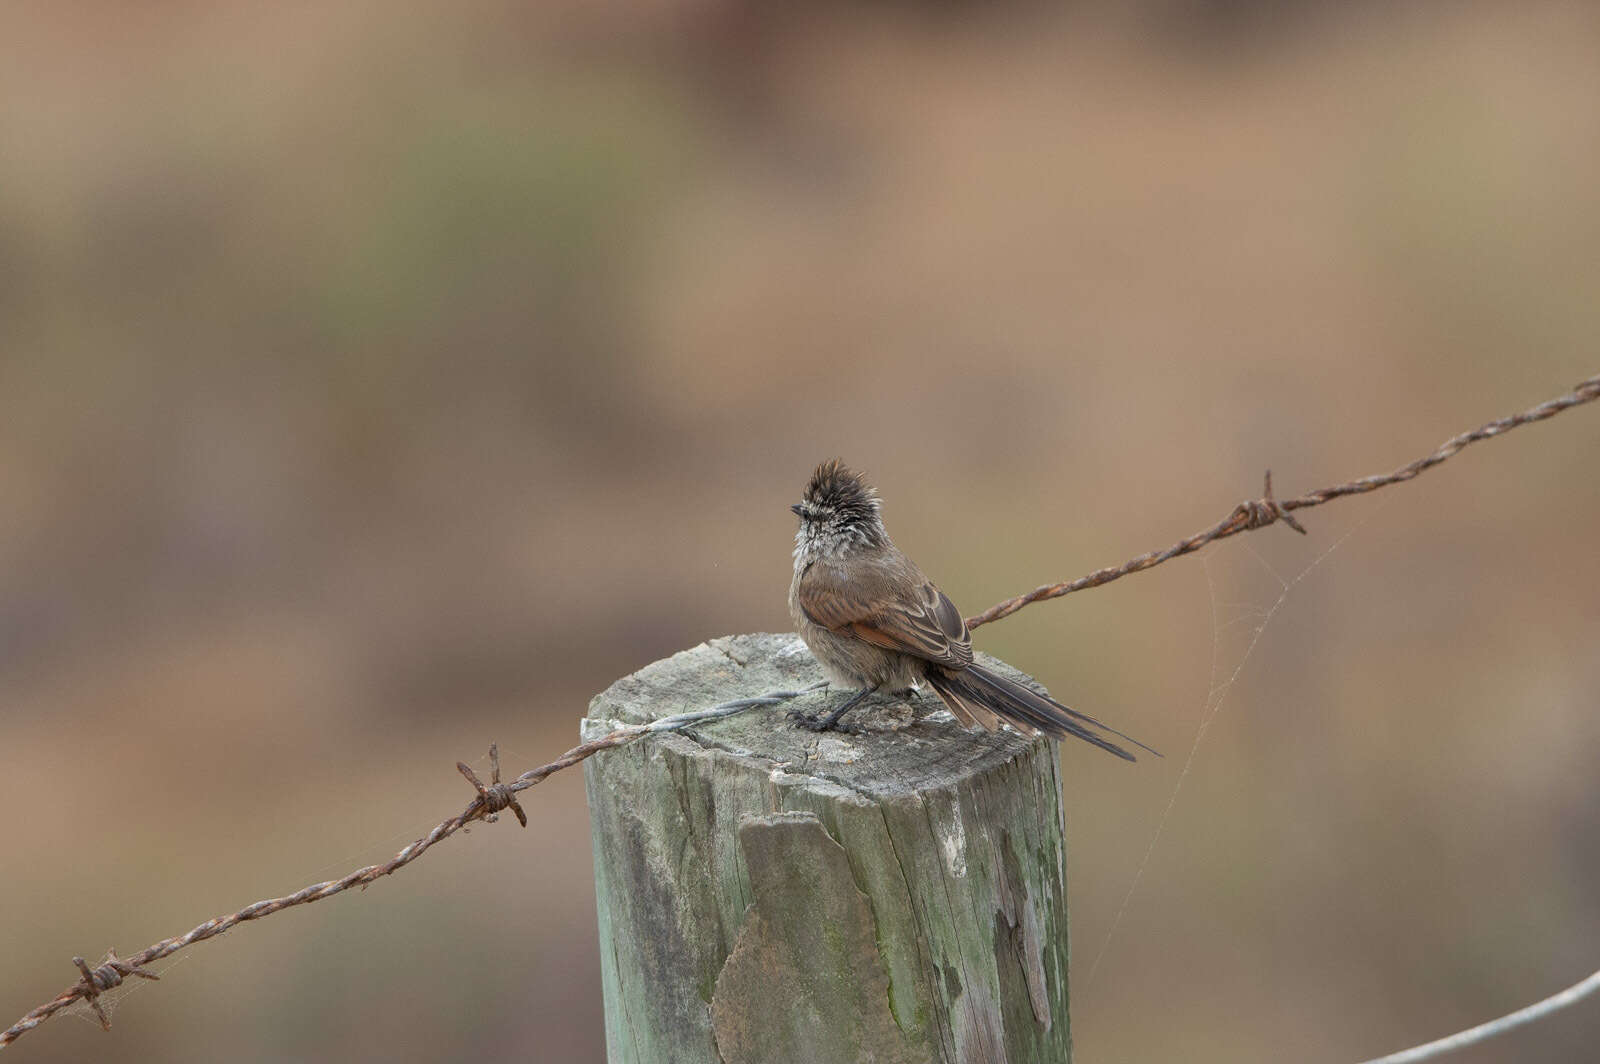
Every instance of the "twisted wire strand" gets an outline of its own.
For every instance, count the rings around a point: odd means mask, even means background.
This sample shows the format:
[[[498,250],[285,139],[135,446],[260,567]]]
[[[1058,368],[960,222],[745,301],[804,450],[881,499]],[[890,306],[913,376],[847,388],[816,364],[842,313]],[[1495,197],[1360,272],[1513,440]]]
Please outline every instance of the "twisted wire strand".
[[[1008,616],[1028,605],[1108,583],[1151,568],[1229,536],[1267,526],[1281,520],[1303,534],[1306,530],[1291,516],[1294,511],[1322,505],[1342,497],[1364,493],[1413,479],[1424,471],[1447,460],[1472,443],[1500,435],[1519,426],[1546,419],[1571,408],[1600,399],[1600,373],[1577,384],[1569,393],[1539,404],[1520,413],[1498,419],[1448,439],[1432,453],[1386,474],[1368,476],[1279,501],[1273,497],[1271,475],[1268,470],[1263,497],[1240,503],[1228,516],[1209,528],[1181,540],[1163,550],[1152,551],[1115,566],[1100,569],[1074,580],[1040,586],[1029,592],[1005,600],[965,620],[969,630]]]

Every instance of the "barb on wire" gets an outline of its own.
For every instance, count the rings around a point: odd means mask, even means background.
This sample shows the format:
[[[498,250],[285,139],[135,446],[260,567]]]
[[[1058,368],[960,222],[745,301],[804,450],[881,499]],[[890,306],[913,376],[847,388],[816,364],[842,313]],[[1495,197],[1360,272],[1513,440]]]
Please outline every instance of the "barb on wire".
[[[93,970],[89,968],[84,958],[75,955],[72,959],[81,972],[81,996],[87,1000],[98,1018],[104,1030],[110,1031],[110,1021],[97,999],[102,992],[120,985],[125,976],[131,975],[153,981],[159,981],[159,976],[146,970],[134,963],[122,961],[113,950],[108,950],[105,960]]]
[[[1291,512],[1320,505],[1345,496],[1364,493],[1408,480],[1451,457],[1470,444],[1499,435],[1521,425],[1543,420],[1570,408],[1600,399],[1600,373],[1577,384],[1569,393],[1510,416],[1501,418],[1445,441],[1435,452],[1386,474],[1370,476],[1282,500],[1274,498],[1270,470],[1266,475],[1263,497],[1242,502],[1222,521],[1165,549],[1140,555],[1118,566],[1104,568],[1072,581],[1046,585],[999,603],[965,621],[970,629],[1004,618],[1033,603],[1096,587],[1195,551],[1209,543],[1243,532],[1267,526],[1281,520],[1300,533],[1306,532]]]
[[[783,690],[726,702],[711,708],[665,717],[645,724],[625,725],[571,749],[554,761],[523,773],[508,784],[501,782],[497,744],[490,747],[491,783],[486,787],[467,764],[457,762],[457,767],[478,792],[465,809],[398,851],[388,862],[355,870],[342,878],[311,884],[287,896],[255,902],[232,914],[208,920],[182,935],[160,941],[124,960],[111,951],[97,968],[90,969],[82,957],[72,958],[81,972],[80,980],[0,1033],[0,1049],[80,999],[86,999],[107,1031],[111,1025],[98,1000],[99,994],[120,984],[128,974],[151,980],[159,978],[144,967],[194,944],[219,936],[241,923],[264,917],[288,908],[321,900],[358,886],[363,888],[415,861],[433,846],[478,819],[493,823],[501,810],[512,808],[525,828],[527,820],[514,795],[602,751],[618,747],[642,737],[721,719],[756,707],[779,704],[827,685],[825,681],[797,690]]]
[[[1547,998],[1502,1017],[1428,1043],[1364,1062],[1364,1064],[1416,1064],[1481,1042],[1542,1018],[1554,1012],[1571,1005],[1600,989],[1600,970],[1577,983]]]
[[[514,793],[507,785],[500,783],[500,764],[497,743],[491,743],[489,754],[491,765],[491,784],[486,788],[471,767],[464,762],[457,761],[457,769],[476,789],[485,812],[483,818],[487,822],[497,822],[499,811],[509,807],[514,813],[523,829],[527,827],[527,818]]]

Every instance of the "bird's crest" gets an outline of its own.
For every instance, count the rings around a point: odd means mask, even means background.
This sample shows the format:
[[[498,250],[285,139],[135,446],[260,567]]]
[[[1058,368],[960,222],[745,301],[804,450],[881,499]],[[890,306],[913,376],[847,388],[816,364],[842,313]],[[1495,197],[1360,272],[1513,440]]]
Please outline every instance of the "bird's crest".
[[[804,495],[804,505],[819,511],[828,511],[847,520],[869,520],[877,516],[880,500],[874,488],[865,481],[863,475],[848,468],[838,458],[821,463],[813,473]]]

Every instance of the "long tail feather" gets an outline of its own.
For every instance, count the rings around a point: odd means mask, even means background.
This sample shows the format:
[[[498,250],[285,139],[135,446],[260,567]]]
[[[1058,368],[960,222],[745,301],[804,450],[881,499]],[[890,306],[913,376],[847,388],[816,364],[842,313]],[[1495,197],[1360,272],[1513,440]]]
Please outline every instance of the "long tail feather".
[[[934,670],[930,670],[929,681],[947,707],[961,724],[968,728],[980,726],[987,731],[997,731],[1005,721],[980,700],[970,697],[940,676],[934,675]],[[1029,735],[1038,735],[1038,729],[1017,724]]]
[[[1092,725],[1123,739],[1158,757],[1163,757],[1159,752],[1136,739],[1088,715],[1074,710],[1045,695],[998,675],[981,666],[973,665],[964,671],[985,683],[995,687],[1015,697],[1030,701],[1043,702],[1046,707],[1044,713],[1053,718],[1058,714]]]
[[[1028,734],[1045,733],[1057,738],[1075,737],[1129,761],[1137,760],[1131,753],[1090,730],[1085,724],[1098,727],[1160,757],[1158,752],[1086,715],[1076,712],[1048,697],[975,665],[959,671],[928,669],[928,680],[958,718],[973,716],[986,725],[997,715]],[[988,711],[981,714],[973,712],[975,706]]]

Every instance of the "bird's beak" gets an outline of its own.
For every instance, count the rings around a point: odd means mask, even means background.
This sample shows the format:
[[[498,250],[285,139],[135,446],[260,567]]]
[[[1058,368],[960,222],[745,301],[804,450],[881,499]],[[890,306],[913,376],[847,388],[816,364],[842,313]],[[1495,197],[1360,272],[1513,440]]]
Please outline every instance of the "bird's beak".
[[[801,504],[793,504],[790,508],[792,513],[794,513],[797,517],[802,516]]]

